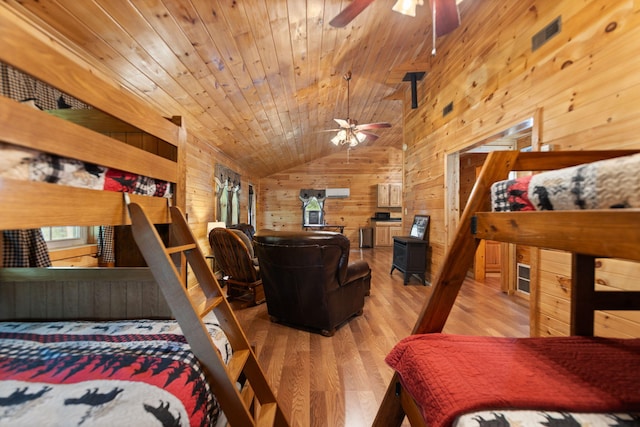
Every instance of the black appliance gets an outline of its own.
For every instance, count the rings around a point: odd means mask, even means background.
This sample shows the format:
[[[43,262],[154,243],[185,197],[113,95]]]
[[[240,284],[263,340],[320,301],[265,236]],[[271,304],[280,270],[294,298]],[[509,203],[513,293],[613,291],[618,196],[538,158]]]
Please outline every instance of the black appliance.
[[[374,217],[375,220],[389,220],[391,216],[391,213],[389,212],[375,212]]]

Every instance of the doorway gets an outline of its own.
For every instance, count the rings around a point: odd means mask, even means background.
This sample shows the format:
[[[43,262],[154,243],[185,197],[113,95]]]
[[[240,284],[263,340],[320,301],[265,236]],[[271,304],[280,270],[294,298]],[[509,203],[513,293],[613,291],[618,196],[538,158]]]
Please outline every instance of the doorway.
[[[445,168],[445,190],[448,209],[445,210],[445,228],[447,249],[455,237],[458,227],[459,219],[470,194],[477,174],[489,152],[501,150],[538,150],[540,142],[541,110],[537,110],[531,116],[519,121],[495,134],[479,140],[463,150],[447,153]],[[523,257],[527,257],[525,248],[517,248],[513,245],[495,242],[482,242],[479,246],[474,265],[468,273],[478,281],[482,281],[488,273],[500,275],[500,286],[503,291],[510,293],[514,292],[516,280],[516,265]]]

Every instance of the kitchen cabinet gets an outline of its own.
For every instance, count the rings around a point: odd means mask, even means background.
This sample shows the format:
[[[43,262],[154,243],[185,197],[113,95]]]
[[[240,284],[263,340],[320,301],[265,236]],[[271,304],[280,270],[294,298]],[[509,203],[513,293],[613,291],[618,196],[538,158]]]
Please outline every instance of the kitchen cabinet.
[[[376,221],[374,229],[375,229],[374,236],[374,247],[393,246],[393,236],[396,236],[402,234],[402,223],[399,221]]]
[[[384,184],[378,184],[378,207],[402,207],[402,184],[396,183],[386,183]]]

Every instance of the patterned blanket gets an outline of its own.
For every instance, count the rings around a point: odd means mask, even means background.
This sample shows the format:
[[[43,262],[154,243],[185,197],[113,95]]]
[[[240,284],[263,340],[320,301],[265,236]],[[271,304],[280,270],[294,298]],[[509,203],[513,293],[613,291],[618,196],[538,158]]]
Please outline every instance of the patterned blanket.
[[[493,211],[560,210],[593,209],[626,208],[640,208],[640,153],[561,169],[494,183],[491,189],[492,207]]]
[[[176,321],[133,321],[91,322],[0,322],[0,426],[30,426],[39,425],[62,426],[82,425],[101,426],[131,425],[212,426],[220,415],[220,409],[205,379],[201,368],[191,351]],[[226,363],[230,359],[231,349],[214,316],[211,312],[205,319],[205,324]]]
[[[455,418],[465,413],[486,410],[515,409],[594,413],[640,412],[640,339],[617,339],[574,337],[534,338],[504,338],[433,334],[410,336],[399,342],[384,360],[398,372],[404,387],[418,404],[428,425],[432,427],[450,426]],[[497,420],[494,425],[504,425]]]
[[[111,191],[125,192],[142,195],[171,198],[172,194],[171,184],[167,182],[73,159],[65,158],[5,143],[0,143],[0,177],[15,179],[54,183],[75,187]]]

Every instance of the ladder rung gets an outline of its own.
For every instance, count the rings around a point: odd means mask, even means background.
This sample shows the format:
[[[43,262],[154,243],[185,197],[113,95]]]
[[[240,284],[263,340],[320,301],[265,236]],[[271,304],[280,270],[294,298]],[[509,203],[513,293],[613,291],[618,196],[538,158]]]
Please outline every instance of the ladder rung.
[[[179,252],[183,252],[195,249],[197,244],[193,243],[192,244],[180,245],[179,246],[167,247],[165,250],[166,253],[170,255],[171,254]]]
[[[250,350],[245,349],[243,350],[234,351],[232,356],[227,366],[227,372],[233,383],[237,382],[239,377],[243,370],[248,359],[250,354]]]
[[[256,421],[256,426],[273,426],[275,422],[275,418],[277,410],[277,405],[274,401],[269,403],[266,403],[260,406],[260,410],[258,418]]]
[[[200,318],[202,318],[211,311],[220,305],[225,299],[221,296],[215,296],[206,299],[202,304],[198,306],[197,312]]]

